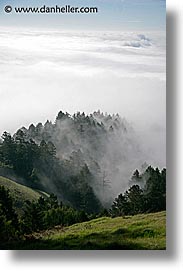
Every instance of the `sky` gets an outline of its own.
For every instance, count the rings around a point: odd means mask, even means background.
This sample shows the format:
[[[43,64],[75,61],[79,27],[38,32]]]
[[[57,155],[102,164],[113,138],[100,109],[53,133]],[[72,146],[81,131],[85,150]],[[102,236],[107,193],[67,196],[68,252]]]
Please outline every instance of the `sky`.
[[[165,28],[166,17],[165,10],[166,0],[38,0],[1,0],[0,7],[0,25],[11,25],[43,27],[55,27],[65,29],[77,29],[81,30],[85,29],[100,30],[134,30],[141,29],[150,30],[159,30]],[[61,6],[67,5],[76,6],[89,6],[98,7],[100,13],[96,14],[59,14],[23,15],[13,13],[7,14],[3,11],[3,7],[7,5],[12,5],[12,7],[31,6],[40,6],[44,5],[48,6],[52,6],[56,5]]]
[[[105,1],[89,1],[104,7],[104,13],[100,19],[100,24],[91,17],[91,21],[87,18],[88,25],[82,28],[81,22],[86,19],[81,18],[77,20],[77,28],[72,28],[72,19],[65,18],[61,28],[57,24],[61,20],[55,17],[50,21],[46,15],[37,21],[27,17],[16,19],[16,24],[10,26],[15,18],[10,15],[3,15],[0,20],[0,136],[5,130],[13,134],[19,128],[23,126],[27,127],[32,123],[44,122],[48,119],[54,121],[57,114],[60,110],[73,114],[78,111],[83,111],[89,114],[99,109],[104,112],[113,113],[118,113],[132,124],[144,149],[151,158],[151,163],[162,167],[166,165],[166,34],[164,28],[165,10],[164,1],[152,0]],[[140,18],[143,23],[139,29],[135,27]],[[68,19],[71,28],[62,28]],[[46,24],[50,23],[49,27],[42,23],[47,17]],[[149,14],[156,16],[152,21]],[[113,22],[113,28],[106,27]],[[82,1],[70,1],[70,5],[74,2],[84,2]],[[1,1],[1,7],[7,1]],[[94,25],[90,28],[92,21]]]

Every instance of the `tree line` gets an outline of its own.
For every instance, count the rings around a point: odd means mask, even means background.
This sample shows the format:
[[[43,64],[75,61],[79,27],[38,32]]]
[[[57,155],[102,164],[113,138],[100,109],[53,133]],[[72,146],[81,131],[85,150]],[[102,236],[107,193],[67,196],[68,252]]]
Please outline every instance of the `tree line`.
[[[153,167],[149,166],[141,175],[138,170],[135,171],[130,181],[131,187],[125,192],[120,194],[114,201],[110,210],[110,213],[113,217],[118,216],[133,215],[143,213],[149,213],[161,211],[166,210],[166,169],[159,170],[158,168],[154,169]]]
[[[57,198],[53,193],[47,198],[40,197],[37,201],[26,201],[26,205],[22,215],[18,216],[14,207],[14,201],[10,194],[9,190],[4,187],[5,186],[0,186],[0,244],[6,243],[12,241],[16,241],[24,239],[24,236],[33,232],[37,232],[51,228],[58,225],[63,226],[68,226],[80,222],[87,221],[90,217],[83,211],[79,211],[69,206],[63,205],[62,202],[58,202]]]
[[[56,149],[54,145],[51,141],[45,142],[43,139],[38,145],[33,139],[26,140],[24,132],[20,130],[13,136],[6,132],[2,135],[2,141],[0,144],[0,167],[2,176],[9,177],[13,171],[15,177],[19,177],[22,184],[32,188],[41,190],[50,193],[54,193],[58,196],[58,200],[62,200],[78,210],[83,210],[88,213],[99,212],[101,208],[101,204],[99,200],[96,196],[90,184],[94,181],[94,178],[86,164],[76,165],[77,154],[75,154],[75,158],[71,158],[68,160],[60,160],[56,155]]]
[[[153,167],[149,166],[141,175],[138,170],[135,171],[129,183],[131,184],[130,188],[122,194],[120,194],[115,199],[110,209],[103,209],[97,214],[89,214],[84,211],[85,210],[79,211],[58,201],[57,197],[53,194],[46,198],[41,197],[35,202],[26,201],[26,206],[22,215],[19,218],[14,207],[14,203],[13,199],[10,195],[9,191],[2,186],[0,186],[0,242],[6,242],[20,240],[24,236],[33,232],[37,232],[51,228],[58,225],[62,226],[66,226],[103,216],[115,217],[119,216],[134,215],[142,213],[148,213],[166,210],[166,168],[161,171],[158,168],[154,169]]]

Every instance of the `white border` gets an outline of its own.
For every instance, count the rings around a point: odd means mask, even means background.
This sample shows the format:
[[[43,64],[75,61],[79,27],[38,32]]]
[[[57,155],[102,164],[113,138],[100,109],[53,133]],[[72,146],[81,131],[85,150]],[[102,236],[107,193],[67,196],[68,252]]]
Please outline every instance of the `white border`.
[[[168,131],[167,139],[168,143],[167,145],[168,183],[168,199],[168,247],[167,252],[146,252],[142,251],[122,252],[123,253],[110,251],[106,252],[59,252],[53,251],[49,252],[45,251],[25,252],[0,251],[0,260],[1,272],[4,274],[26,275],[39,274],[86,274],[103,274],[108,275],[125,274],[138,274],[142,275],[159,274],[180,274],[183,270],[183,221],[182,217],[183,195],[183,149],[182,145],[183,137],[183,105],[183,96],[182,81],[183,77],[182,62],[183,40],[182,36],[183,32],[183,1],[179,0],[167,0],[168,22],[168,30],[167,34],[168,46],[168,75],[167,73],[169,94],[167,98],[168,113],[167,114],[167,125]]]

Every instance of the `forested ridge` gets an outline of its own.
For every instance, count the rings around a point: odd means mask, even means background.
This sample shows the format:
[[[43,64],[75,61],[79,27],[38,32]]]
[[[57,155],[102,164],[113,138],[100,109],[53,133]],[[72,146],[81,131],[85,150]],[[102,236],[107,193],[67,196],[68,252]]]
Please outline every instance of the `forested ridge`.
[[[60,111],[57,116],[55,122],[48,121],[44,124],[38,123],[35,127],[32,123],[27,130],[24,126],[20,129],[12,136],[8,133],[4,132],[0,146],[0,165],[2,175],[8,176],[15,174],[14,178],[19,177],[18,181],[28,186],[56,194],[60,200],[64,201],[79,209],[83,209],[89,212],[99,211],[102,206],[109,207],[114,198],[121,190],[124,191],[128,186],[128,180],[131,173],[132,169],[136,167],[136,163],[142,164],[140,159],[140,153],[137,140],[135,140],[133,130],[126,120],[117,115],[104,114],[99,111],[89,115],[85,115],[85,113],[77,113],[72,116],[67,113]]]
[[[36,231],[44,230],[58,225],[63,226],[85,221],[102,216],[109,216],[113,217],[161,211],[166,209],[166,169],[160,170],[144,163],[141,170],[130,171],[131,177],[127,178],[130,168],[139,164],[140,149],[131,126],[118,115],[112,115],[104,114],[99,111],[88,116],[83,113],[78,113],[71,116],[60,111],[54,123],[48,121],[44,124],[38,123],[35,127],[32,123],[28,129],[22,126],[14,135],[4,132],[0,144],[0,176],[12,179],[31,188],[47,192],[50,196],[46,198],[41,196],[37,201],[27,201],[22,215],[17,215],[14,202],[7,188],[0,186],[0,208],[1,240],[9,240],[19,238],[23,235]]]

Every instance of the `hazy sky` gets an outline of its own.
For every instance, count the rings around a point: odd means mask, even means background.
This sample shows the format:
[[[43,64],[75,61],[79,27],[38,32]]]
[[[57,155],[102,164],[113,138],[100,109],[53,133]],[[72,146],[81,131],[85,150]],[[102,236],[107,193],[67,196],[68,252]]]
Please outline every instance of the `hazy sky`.
[[[0,3],[1,10],[0,17],[0,24],[5,26],[10,25],[52,27],[58,27],[64,29],[92,29],[94,30],[99,29],[124,30],[147,29],[145,30],[154,29],[158,30],[165,28],[166,17],[165,10],[166,0],[38,0],[1,0]],[[99,14],[56,14],[26,15],[13,13],[9,14],[4,13],[3,8],[7,4],[13,7],[18,6],[18,7],[25,6],[27,7],[32,6],[41,6],[43,5],[52,6],[56,5],[61,6],[67,5],[80,6],[96,6],[99,10]]]
[[[92,16],[88,22],[88,30],[93,22],[93,31],[86,30],[85,26],[82,31],[77,31],[71,27],[69,32],[53,24],[61,20],[55,17],[49,22],[47,15],[38,19],[40,25],[47,18],[46,24],[50,23],[51,30],[45,26],[44,30],[39,27],[35,28],[37,20],[30,17],[31,26],[26,26],[28,22],[25,16],[16,21],[18,26],[10,26],[15,19],[13,15],[3,15],[0,19],[3,23],[0,29],[0,133],[6,130],[12,133],[22,126],[27,126],[31,123],[45,122],[47,118],[54,121],[56,114],[61,110],[73,113],[79,110],[89,113],[99,109],[105,112],[118,113],[133,124],[141,141],[157,164],[163,167],[166,163],[166,131],[165,127],[166,121],[166,41],[165,32],[162,28],[165,20],[165,12],[164,1],[154,0],[105,1],[70,1],[70,5],[74,2],[97,3],[103,8],[103,15],[95,21]],[[113,22],[117,31],[104,30],[96,31],[98,24],[100,20],[100,26],[105,25],[106,30],[108,24]],[[136,22],[141,20],[143,22],[141,30],[136,30]],[[78,19],[75,24],[81,29],[84,18]],[[72,27],[72,19],[64,18],[62,26],[69,20]],[[20,3],[26,1],[12,1],[7,2]],[[2,7],[7,1],[0,1]],[[158,26],[159,30],[153,31]],[[53,5],[55,1],[50,1]],[[26,23],[21,25],[21,21]]]

